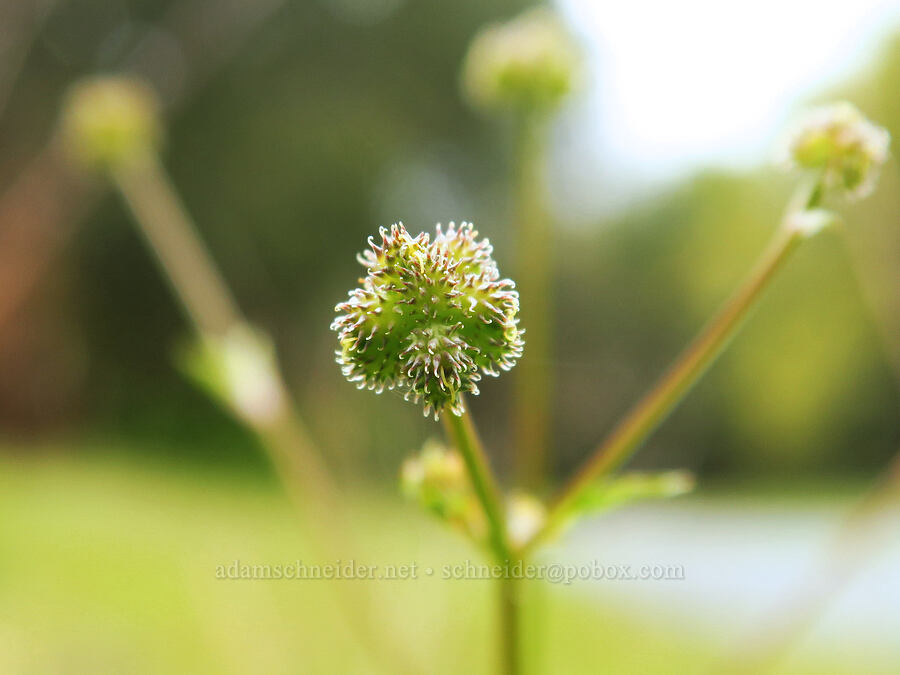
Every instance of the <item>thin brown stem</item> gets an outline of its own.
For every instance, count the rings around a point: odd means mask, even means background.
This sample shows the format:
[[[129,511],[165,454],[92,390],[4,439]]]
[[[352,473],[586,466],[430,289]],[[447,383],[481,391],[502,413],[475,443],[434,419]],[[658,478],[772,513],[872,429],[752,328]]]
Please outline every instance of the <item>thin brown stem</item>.
[[[215,340],[225,336],[245,323],[230,292],[198,235],[193,223],[155,155],[149,152],[132,162],[122,165],[112,173],[113,181],[134,215],[134,220],[160,265],[172,289],[201,338]],[[286,387],[277,370],[271,372],[282,403],[271,415],[251,418],[241,416],[266,443],[264,444],[290,492],[307,513],[316,503],[321,508],[327,504],[326,513],[337,513],[340,500],[329,475],[303,425],[292,409]]]
[[[651,390],[638,402],[563,489],[552,506],[545,525],[523,549],[530,550],[558,527],[586,488],[599,478],[613,471],[629,458],[675,408],[728,344],[776,273],[803,239],[805,235],[795,227],[787,226],[787,218],[786,225],[779,228],[768,248],[745,281]],[[788,213],[788,219],[798,210],[816,205],[816,190],[814,185],[810,192],[803,191]]]
[[[61,151],[58,134],[54,134],[13,173],[15,180],[0,195],[0,341],[4,335],[4,330],[37,287],[84,215],[93,208],[101,193],[94,184],[84,181]],[[190,0],[185,2],[172,3],[161,22],[151,24],[144,33],[132,41],[137,47],[114,69],[147,75],[156,87],[166,92],[165,98],[171,109],[179,107],[236,53],[249,36],[284,4],[282,0],[244,0],[216,5],[216,21],[209,21],[210,0]],[[175,79],[161,64],[168,63],[167,56],[172,44],[157,39],[160,29],[176,36],[184,51],[191,76],[188,87],[166,87]],[[56,4],[56,0],[43,3],[44,16]],[[0,16],[0,25],[7,32],[10,26]],[[7,2],[8,7],[23,4]]]
[[[134,215],[135,222],[144,236],[201,339],[215,341],[246,325],[226,285],[154,153],[149,152],[112,171],[113,181]],[[294,406],[282,377],[275,367],[270,374],[280,402],[270,415],[250,416],[234,412],[255,431],[299,513],[309,537],[306,542],[323,558],[338,560],[353,549],[344,505],[328,469],[323,462]],[[370,653],[391,664],[390,671],[415,672],[382,636],[374,634],[362,588],[338,583],[335,595],[351,627]]]
[[[113,180],[135,217],[135,221],[161,266],[175,294],[179,299],[200,336],[214,339],[222,337],[245,323],[230,292],[198,235],[194,225],[154,154],[148,153],[137,161],[124,165],[113,172]],[[339,504],[337,492],[303,425],[288,403],[279,407],[273,416],[246,420],[261,437],[270,441],[267,445],[273,452],[278,468],[288,470],[283,476],[288,487],[299,487],[299,494],[315,495],[315,503]],[[289,401],[287,389],[278,372],[273,369],[272,375],[282,401]],[[289,469],[293,456],[302,464],[302,470]]]
[[[546,477],[548,447],[550,443],[552,385],[551,355],[552,335],[552,233],[546,205],[544,170],[547,124],[543,117],[527,117],[518,124],[516,131],[517,156],[514,192],[514,230],[517,236],[516,280],[522,307],[521,314],[528,348],[513,374],[516,379],[513,406],[513,443],[516,472],[519,484],[534,489],[540,488]]]
[[[900,505],[900,451],[884,469],[875,483],[838,526],[829,545],[816,562],[816,567],[802,577],[804,581],[787,597],[783,598],[730,649],[711,672],[717,673],[762,672],[776,664],[822,615],[830,604],[862,568],[885,544],[887,538],[879,537],[878,527],[892,509]],[[847,231],[844,237],[859,293],[868,306],[873,325],[880,335],[886,357],[892,366],[896,379],[900,384],[900,350],[893,337],[892,322],[897,320],[900,297],[893,290],[898,286],[891,283],[895,268],[886,261],[893,259],[882,250],[864,252]]]
[[[236,304],[210,257],[184,207],[160,166],[155,153],[148,153],[114,170],[113,177],[149,244],[161,265],[176,295],[181,301],[187,313],[201,334],[221,337],[240,322]]]

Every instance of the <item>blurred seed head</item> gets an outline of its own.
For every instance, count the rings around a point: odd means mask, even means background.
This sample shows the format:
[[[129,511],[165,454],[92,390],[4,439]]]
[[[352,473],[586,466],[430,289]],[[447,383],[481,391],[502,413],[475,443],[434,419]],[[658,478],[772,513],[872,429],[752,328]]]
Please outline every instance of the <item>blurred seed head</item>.
[[[71,87],[66,97],[62,113],[61,126],[63,136],[69,150],[78,161],[94,168],[111,169],[138,158],[148,151],[156,148],[163,136],[159,116],[159,103],[153,91],[139,80],[125,76],[98,76],[78,82]]]
[[[475,36],[465,58],[462,75],[463,92],[475,108],[491,111],[514,111],[519,113],[548,112],[555,110],[574,87],[579,74],[581,59],[577,45],[558,16],[548,9],[538,8],[529,11],[506,23],[489,25]]]
[[[401,469],[401,487],[407,498],[417,501],[430,513],[470,534],[477,540],[481,540],[487,532],[483,514],[473,490],[461,456],[455,450],[451,450],[438,441],[428,440],[419,453],[405,460]]]
[[[420,453],[405,460],[401,470],[401,485],[405,494],[409,496],[433,496],[442,501],[448,494],[465,492],[469,490],[468,480],[463,461],[458,453],[449,450],[438,441],[430,440],[425,443]]]
[[[425,232],[413,238],[400,223],[380,230],[380,244],[369,238],[370,249],[357,258],[368,272],[359,287],[349,292],[349,300],[336,306],[340,315],[330,327],[339,333],[340,348],[336,353],[344,375],[361,389],[401,391],[407,400],[424,403],[424,414],[438,416],[447,407],[458,415],[463,413],[462,393],[478,394],[477,384],[483,374],[495,376],[513,366],[523,351],[522,331],[518,328],[519,299],[513,281],[500,278],[488,239],[480,239],[470,222],[457,227],[453,222],[444,230],[438,224],[433,241]]]
[[[800,168],[822,172],[823,188],[843,193],[852,198],[860,198],[866,196],[874,189],[881,167],[888,158],[890,136],[886,130],[872,123],[852,103],[840,102],[813,111],[803,120],[791,138],[789,147],[790,157],[794,165]]]

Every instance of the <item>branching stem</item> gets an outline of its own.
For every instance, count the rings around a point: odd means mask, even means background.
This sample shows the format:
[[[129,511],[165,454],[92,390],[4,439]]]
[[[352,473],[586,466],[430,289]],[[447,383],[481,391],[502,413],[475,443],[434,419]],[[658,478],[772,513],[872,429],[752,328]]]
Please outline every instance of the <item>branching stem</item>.
[[[504,568],[505,574],[499,581],[499,624],[500,652],[502,660],[502,671],[507,675],[517,675],[521,672],[520,643],[520,594],[521,580],[512,577],[511,570],[517,558],[511,550],[507,535],[505,511],[502,494],[492,472],[484,449],[468,412],[458,416],[445,409],[443,416],[446,431],[454,446],[463,458],[473,485],[488,522],[490,547],[497,563]]]
[[[544,526],[523,548],[523,552],[530,551],[558,528],[589,485],[618,468],[629,458],[676,407],[728,344],[775,275],[806,235],[791,222],[799,211],[814,208],[821,197],[817,181],[799,191],[788,210],[782,225],[775,234],[769,246],[744,282],[656,384],[631,410],[567,484],[552,505]]]
[[[544,170],[548,126],[545,117],[528,115],[519,121],[515,132],[517,145],[514,196],[517,265],[516,278],[522,304],[521,314],[526,331],[527,350],[513,374],[516,379],[513,404],[513,434],[514,464],[519,484],[529,489],[541,489],[546,478],[547,454],[550,438],[553,383],[551,360],[553,334],[552,277],[553,243],[552,230],[547,209]]]
[[[145,238],[201,339],[221,338],[245,323],[234,300],[155,153],[149,151],[115,168],[110,176],[133,214],[136,225]],[[283,402],[272,416],[262,419],[243,418],[258,436],[272,463],[311,536],[308,541],[323,557],[338,559],[348,551],[350,539],[344,505],[331,476],[294,407],[283,379],[277,369],[273,369],[271,376]],[[370,654],[404,672],[415,672],[399,653],[379,635],[374,635],[368,615],[368,601],[359,590],[351,598],[347,587],[336,585],[336,598],[342,606],[351,628],[362,641]]]

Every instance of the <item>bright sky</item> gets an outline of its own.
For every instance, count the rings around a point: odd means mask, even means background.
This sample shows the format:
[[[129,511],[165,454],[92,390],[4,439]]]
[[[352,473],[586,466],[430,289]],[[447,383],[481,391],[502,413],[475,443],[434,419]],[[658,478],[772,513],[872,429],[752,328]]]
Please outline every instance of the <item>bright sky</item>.
[[[856,71],[874,56],[887,35],[900,27],[900,0],[754,0],[748,3],[729,0],[558,0],[558,4],[588,48],[590,87],[585,100],[571,112],[571,126],[564,127],[566,153],[575,150],[582,174],[599,162],[612,179],[631,185],[658,182],[696,166],[762,163],[772,157],[779,132],[804,100]]]

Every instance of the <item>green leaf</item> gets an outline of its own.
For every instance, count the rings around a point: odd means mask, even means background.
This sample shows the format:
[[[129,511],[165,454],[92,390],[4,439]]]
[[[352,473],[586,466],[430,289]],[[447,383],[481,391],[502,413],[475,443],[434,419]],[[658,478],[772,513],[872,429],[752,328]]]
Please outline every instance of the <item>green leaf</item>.
[[[690,492],[693,488],[695,483],[693,475],[686,471],[671,471],[659,473],[628,473],[596,483],[585,490],[572,508],[572,517],[608,511],[641,500],[675,497]]]

